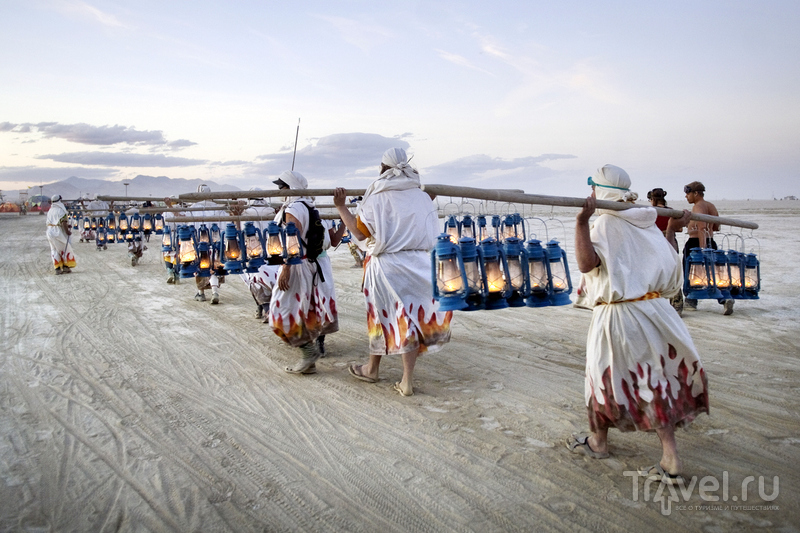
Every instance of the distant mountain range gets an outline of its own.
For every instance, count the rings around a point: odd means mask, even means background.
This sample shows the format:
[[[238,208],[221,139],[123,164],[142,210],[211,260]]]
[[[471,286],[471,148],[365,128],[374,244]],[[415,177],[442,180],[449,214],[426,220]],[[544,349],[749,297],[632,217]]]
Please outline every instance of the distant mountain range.
[[[127,195],[133,197],[144,197],[151,196],[156,199],[197,191],[199,184],[206,184],[214,191],[237,191],[242,189],[231,185],[219,184],[209,180],[169,178],[165,176],[154,177],[143,175],[139,175],[127,181]],[[123,182],[79,178],[74,176],[65,180],[43,185],[41,189],[41,194],[47,197],[57,194],[68,200],[87,196],[92,199],[97,195],[126,196],[126,188]],[[28,189],[29,197],[40,195],[40,186],[35,186]],[[4,192],[5,200],[16,201],[17,197],[8,192]]]

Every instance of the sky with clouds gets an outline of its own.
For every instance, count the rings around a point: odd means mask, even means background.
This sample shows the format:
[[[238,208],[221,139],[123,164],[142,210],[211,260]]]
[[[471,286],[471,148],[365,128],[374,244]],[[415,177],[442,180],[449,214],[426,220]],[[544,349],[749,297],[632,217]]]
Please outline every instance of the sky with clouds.
[[[74,176],[119,181],[141,175],[207,179],[243,188],[272,186],[270,180],[292,165],[296,129],[300,119],[295,166],[314,187],[364,187],[377,173],[382,151],[397,145],[408,151],[424,182],[521,189],[529,193],[586,196],[586,177],[607,162],[627,169],[640,196],[653,187],[663,187],[675,206],[684,184],[698,179],[706,184],[708,198],[768,198],[800,194],[800,1],[642,1],[373,1],[211,2],[207,1],[3,0],[0,4],[0,189],[10,191]]]

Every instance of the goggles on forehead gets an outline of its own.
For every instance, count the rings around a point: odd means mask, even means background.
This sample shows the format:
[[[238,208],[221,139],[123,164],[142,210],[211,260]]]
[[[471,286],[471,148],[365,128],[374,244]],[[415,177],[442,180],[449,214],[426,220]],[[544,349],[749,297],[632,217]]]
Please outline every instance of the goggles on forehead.
[[[684,187],[684,193],[687,194],[694,192],[692,188],[688,185],[687,185],[685,186]]]
[[[608,185],[598,184],[593,181],[592,177],[588,177],[587,182],[588,185],[598,187],[628,191],[629,189],[625,187],[619,187]]]

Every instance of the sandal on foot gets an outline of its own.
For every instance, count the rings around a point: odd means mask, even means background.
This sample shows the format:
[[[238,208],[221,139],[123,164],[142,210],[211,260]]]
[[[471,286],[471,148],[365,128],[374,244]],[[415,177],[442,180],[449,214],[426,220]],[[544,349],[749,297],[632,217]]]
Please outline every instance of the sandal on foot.
[[[409,393],[404,392],[400,385],[400,382],[395,382],[393,386],[393,389],[401,395],[404,396],[410,396],[414,394],[413,391]]]
[[[308,366],[302,365],[297,368],[286,367],[285,370],[287,373],[294,374],[304,374],[302,375],[316,374],[317,372],[315,363]]]
[[[587,436],[579,436],[573,435],[565,441],[566,446],[571,452],[576,453],[583,454],[589,457],[597,459],[604,459],[609,457],[609,453],[605,452],[606,453],[597,452],[590,447]]]
[[[375,383],[379,380],[377,378],[373,378],[362,374],[361,369],[364,365],[359,365],[351,364],[348,369],[350,374],[357,379],[363,381],[370,383]]]
[[[659,479],[661,483],[669,485],[685,485],[685,479],[679,474],[672,474],[664,470],[659,463],[654,464],[654,465],[646,467],[642,467],[638,469],[638,475],[646,476],[650,479]]]

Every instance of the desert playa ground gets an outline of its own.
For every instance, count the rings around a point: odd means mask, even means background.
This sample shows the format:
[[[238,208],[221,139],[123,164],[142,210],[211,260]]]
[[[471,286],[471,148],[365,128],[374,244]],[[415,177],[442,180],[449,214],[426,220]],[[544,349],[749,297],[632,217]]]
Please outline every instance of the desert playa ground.
[[[399,358],[384,358],[381,382],[369,385],[349,377],[346,365],[363,360],[367,351],[365,315],[358,270],[345,246],[331,253],[338,294],[341,332],[327,338],[329,356],[319,362],[316,376],[296,376],[282,372],[298,356],[253,316],[254,304],[241,279],[232,275],[222,287],[220,306],[193,301],[193,281],[168,286],[155,240],[138,267],[130,267],[123,244],[98,253],[93,244],[75,243],[78,265],[71,275],[53,276],[43,217],[12,215],[0,221],[0,531],[422,531],[798,531],[800,522],[800,286],[798,282],[800,201],[716,202],[721,213],[761,224],[746,243],[762,260],[762,299],[737,302],[733,316],[723,316],[716,301],[701,301],[698,311],[683,315],[701,354],[709,380],[712,413],[677,434],[688,477],[698,482],[684,493],[671,493],[630,474],[660,458],[655,434],[610,432],[611,459],[595,460],[567,452],[564,438],[588,428],[583,397],[585,340],[591,312],[569,306],[455,314],[451,342],[441,353],[420,358],[415,377],[416,395],[404,399],[391,389],[402,373]],[[574,210],[547,214],[552,236],[564,241],[572,257]]]

